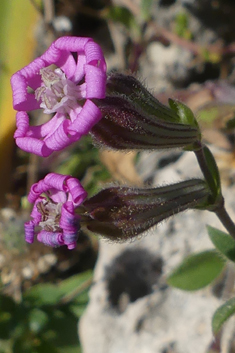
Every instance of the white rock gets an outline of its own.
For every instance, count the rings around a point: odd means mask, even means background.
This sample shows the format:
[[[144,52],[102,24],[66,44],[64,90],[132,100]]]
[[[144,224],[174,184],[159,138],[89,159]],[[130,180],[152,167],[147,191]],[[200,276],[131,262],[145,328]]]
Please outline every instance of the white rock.
[[[214,248],[206,232],[206,224],[223,229],[219,221],[213,213],[206,211],[197,211],[191,210],[177,215],[150,231],[141,239],[134,242],[121,244],[100,240],[100,252],[94,274],[94,284],[90,292],[90,302],[85,313],[80,322],[79,331],[84,353],[162,353],[167,351],[181,353],[205,353],[213,339],[211,328],[211,318],[216,308],[223,302],[215,296],[209,288],[195,292],[184,292],[167,286],[165,282],[165,276],[188,255],[193,252],[197,252]],[[154,178],[158,181],[165,181],[171,169],[175,177],[182,180],[187,174],[192,177],[197,169],[197,164],[193,153],[185,153],[177,162],[158,171]],[[153,289],[152,293],[148,293],[134,301],[130,300],[130,289],[141,287],[143,279]],[[234,199],[235,187],[224,190],[225,199],[232,217],[234,215],[235,203]],[[153,258],[162,258],[163,264],[161,276],[154,272]],[[111,299],[111,293],[121,291],[126,286],[116,306],[112,305]],[[136,251],[136,255],[131,256],[125,261],[121,261],[121,256],[128,250]],[[146,257],[139,256],[139,249],[146,251]],[[110,286],[111,279],[118,278],[114,287]],[[223,347],[229,346],[227,339]],[[132,273],[130,262],[135,269]],[[229,352],[225,348],[223,352]],[[167,183],[174,180],[169,179]]]

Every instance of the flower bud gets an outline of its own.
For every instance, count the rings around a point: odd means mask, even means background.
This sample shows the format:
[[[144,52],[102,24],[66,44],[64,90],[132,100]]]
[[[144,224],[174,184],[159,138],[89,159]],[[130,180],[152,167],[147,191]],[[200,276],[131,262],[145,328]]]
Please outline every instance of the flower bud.
[[[86,200],[83,204],[83,214],[80,213],[81,221],[89,230],[102,235],[114,241],[131,239],[167,218],[184,210],[195,208],[203,209],[207,206],[210,193],[206,184],[202,179],[192,179],[167,186],[156,188],[148,188],[144,189],[124,187],[112,187],[101,191],[96,195]]]
[[[106,86],[106,96],[120,96],[130,101],[135,107],[140,109],[146,114],[154,115],[161,119],[171,122],[179,122],[179,117],[176,112],[163,104],[154,97],[143,85],[142,83],[133,76],[129,75],[125,75],[120,73],[112,73],[108,78]]]
[[[200,139],[200,132],[198,127],[180,123],[171,122],[158,117],[158,115],[151,115],[142,110],[123,97],[119,96],[110,96],[98,101],[97,104],[102,114],[102,119],[90,130],[95,143],[99,145],[121,150],[126,150],[135,149],[139,150],[146,149],[148,150],[174,148],[188,148]]]

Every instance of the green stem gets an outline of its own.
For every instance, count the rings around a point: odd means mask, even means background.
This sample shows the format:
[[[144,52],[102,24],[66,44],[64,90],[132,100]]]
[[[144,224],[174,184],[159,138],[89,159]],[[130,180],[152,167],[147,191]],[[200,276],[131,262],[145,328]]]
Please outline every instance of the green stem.
[[[230,235],[235,239],[235,225],[234,223],[227,212],[224,206],[225,205],[221,205],[221,207],[219,207],[214,211],[215,213]]]

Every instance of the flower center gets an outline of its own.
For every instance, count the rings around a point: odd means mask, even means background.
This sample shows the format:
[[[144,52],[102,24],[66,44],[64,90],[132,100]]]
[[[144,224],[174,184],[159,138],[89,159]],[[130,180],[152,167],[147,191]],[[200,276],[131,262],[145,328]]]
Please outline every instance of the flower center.
[[[78,106],[78,100],[83,98],[85,89],[84,85],[77,86],[75,83],[67,79],[65,74],[62,70],[58,68],[53,71],[53,70],[48,67],[40,70],[40,74],[42,79],[42,83],[40,87],[35,90],[35,98],[39,101],[41,101],[40,107],[44,109],[44,113],[49,114],[58,112],[61,113],[69,113],[70,110]]]
[[[39,222],[39,226],[44,230],[53,232],[62,231],[59,225],[61,215],[61,211],[62,203],[54,203],[53,200],[52,202],[45,199],[37,203],[37,208],[38,212],[42,215],[42,220],[43,221]]]

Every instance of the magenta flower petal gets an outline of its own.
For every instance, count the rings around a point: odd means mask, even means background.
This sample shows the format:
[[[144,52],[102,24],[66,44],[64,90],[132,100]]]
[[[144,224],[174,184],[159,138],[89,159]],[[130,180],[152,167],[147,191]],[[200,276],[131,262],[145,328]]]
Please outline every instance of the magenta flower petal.
[[[29,128],[29,118],[27,114],[28,113],[22,112],[18,112],[16,115],[16,123],[17,129],[14,134],[14,138],[21,137],[25,137]]]
[[[13,92],[13,106],[18,111],[17,116],[17,128],[15,135],[17,145],[24,150],[44,157],[48,156],[54,151],[58,151],[73,143],[89,132],[92,127],[100,120],[101,116],[100,110],[89,100],[92,98],[96,99],[105,98],[106,80],[106,64],[100,47],[90,38],[68,37],[61,37],[51,44],[47,51],[40,57],[13,75],[11,79],[11,83]],[[42,108],[44,113],[49,115],[50,120],[42,125],[30,126],[29,120],[27,112]],[[57,66],[57,68],[53,70],[52,65]]]
[[[62,233],[56,232],[52,233],[47,231],[42,230],[39,234],[38,232],[37,239],[38,241],[44,243],[44,244],[49,246],[56,247],[64,245],[63,237]]]
[[[39,198],[41,197],[37,198],[37,200],[34,205],[31,213],[31,217],[33,218],[35,224],[37,224],[42,221],[42,214],[38,211],[37,204],[39,202],[43,201],[43,198]]]
[[[87,84],[86,97],[89,98],[101,98],[99,99],[105,98],[105,73],[98,68],[91,65],[86,65],[85,69],[86,75]]]
[[[106,71],[106,64],[104,59],[103,56],[101,48],[94,42],[92,41],[90,41],[86,44],[85,49],[85,53],[87,57],[87,60],[88,64],[96,63],[99,68],[104,72]]]
[[[35,138],[27,137],[23,137],[21,138],[16,138],[16,143],[18,147],[27,152],[36,154],[37,155],[44,157],[48,157],[53,151],[45,146],[45,145],[42,141]]]
[[[79,107],[76,107],[78,108],[72,110],[70,113],[71,122],[73,123],[80,114],[83,108]],[[76,131],[72,132],[71,129],[70,129],[69,133],[72,134],[78,133]],[[71,125],[70,123],[69,128],[70,128],[70,124]]]
[[[78,236],[79,219],[78,216],[74,217],[74,207],[72,203],[73,202],[67,202],[62,206],[61,213],[60,226],[64,231],[63,236],[64,244],[68,246],[69,249],[72,249],[76,243]]]
[[[70,177],[72,178],[67,179],[67,184],[68,188],[70,191],[71,201],[73,202],[74,206],[77,206],[81,204],[85,200],[87,196],[87,192],[83,189],[79,181],[75,178]],[[70,202],[70,197],[68,199]]]
[[[66,245],[69,249],[73,249],[76,245],[78,234],[80,228],[79,217],[75,212],[77,207],[85,200],[87,194],[78,180],[72,177],[55,173],[50,173],[43,179],[33,185],[28,196],[28,200],[35,205],[34,206],[31,215],[31,221],[25,224],[25,238],[27,242],[32,243],[36,234],[38,241],[50,246],[57,246]],[[42,229],[37,233],[35,230],[36,227]]]
[[[61,216],[59,225],[64,231],[65,232],[70,233],[72,234],[77,233],[78,225],[78,218],[74,216],[74,207],[72,203],[72,202],[67,201],[69,202],[64,203],[61,210]]]
[[[83,78],[84,74],[85,76],[85,71],[86,59],[85,55],[80,55],[78,58],[77,62],[76,69],[75,73],[74,78],[76,81],[76,82],[80,82]]]
[[[44,142],[36,137],[30,137],[31,133],[30,132],[31,130],[29,126],[29,119],[27,113],[23,112],[18,112],[16,118],[17,125],[17,129],[15,132],[14,137],[16,141],[17,146],[24,150],[25,151],[35,153],[38,155],[45,157],[49,156],[51,154],[52,150],[47,147]]]
[[[68,178],[70,178],[69,176],[65,175],[63,175],[55,173],[50,173],[44,178],[44,182],[47,186],[47,187],[56,189],[60,191],[64,191],[67,192],[68,190],[65,183]]]
[[[69,136],[68,133],[69,123],[68,121],[64,121],[52,134],[45,138],[44,142],[47,147],[51,150],[57,151],[61,150],[71,144],[71,142],[77,141],[76,140],[77,135],[73,136]]]
[[[11,79],[11,84],[13,88],[14,86],[13,95],[13,108],[19,111],[21,110],[24,111],[24,110],[29,111],[37,109],[41,108],[40,107],[40,105],[33,94],[28,93],[27,88],[28,87],[26,78],[19,72],[17,72],[17,73],[13,75]]]
[[[62,52],[60,58],[60,62],[57,62],[57,64],[65,74],[68,79],[72,79],[73,80],[77,67],[74,57],[70,53],[69,56],[66,52]],[[79,71],[80,71],[81,79],[84,75],[84,71],[82,67]],[[84,62],[85,62],[85,58],[84,57]],[[82,57],[83,59],[83,56],[81,56]],[[79,82],[78,80],[77,82]],[[80,60],[80,57],[79,58]]]
[[[65,121],[65,117],[58,113],[54,115],[54,117],[47,122],[46,123],[28,128],[27,135],[29,136],[33,136],[36,138],[42,138],[50,136],[50,134],[53,134],[53,131],[58,129],[59,126]]]
[[[35,226],[33,222],[31,221],[26,223],[25,224],[25,241],[29,243],[33,243],[34,239],[34,228]]]
[[[86,135],[92,128],[102,117],[102,115],[100,111],[97,107],[92,101],[88,100],[87,100],[83,108],[83,109],[77,118],[72,122],[68,128],[68,132],[72,135],[76,133],[77,134]]]
[[[67,245],[67,247],[69,250],[73,250],[76,246],[76,241],[73,243],[69,243],[71,244]]]
[[[55,47],[59,49],[59,50],[63,50],[67,52],[78,52],[79,54],[84,52],[84,48],[87,43],[92,40],[91,38],[83,37],[68,36],[66,37],[61,37],[55,42],[54,43]]]
[[[39,182],[32,185],[29,193],[28,198],[29,202],[32,203],[36,202],[42,193],[44,193],[47,189],[48,188],[47,185],[44,180],[40,180]],[[43,198],[40,198],[40,200],[41,202]]]
[[[87,43],[91,40],[90,38],[80,37],[60,37],[55,43],[54,41],[54,46],[51,46],[51,51],[55,52],[59,50],[64,55],[60,55],[57,61],[55,64],[59,67],[65,72],[67,77],[74,80],[74,82],[79,82],[82,77],[79,79],[82,71],[84,75],[84,70],[83,66],[86,62],[86,58],[85,47]],[[77,53],[78,57],[78,61],[79,65],[77,65],[71,53]],[[80,60],[82,61],[83,65],[80,65]],[[69,53],[70,56],[66,56],[66,53]],[[101,51],[102,58],[103,55]],[[69,63],[71,65],[66,65]]]
[[[53,202],[62,204],[66,202],[67,202],[67,194],[63,191],[59,191],[56,189],[51,189],[50,192],[50,197]]]

